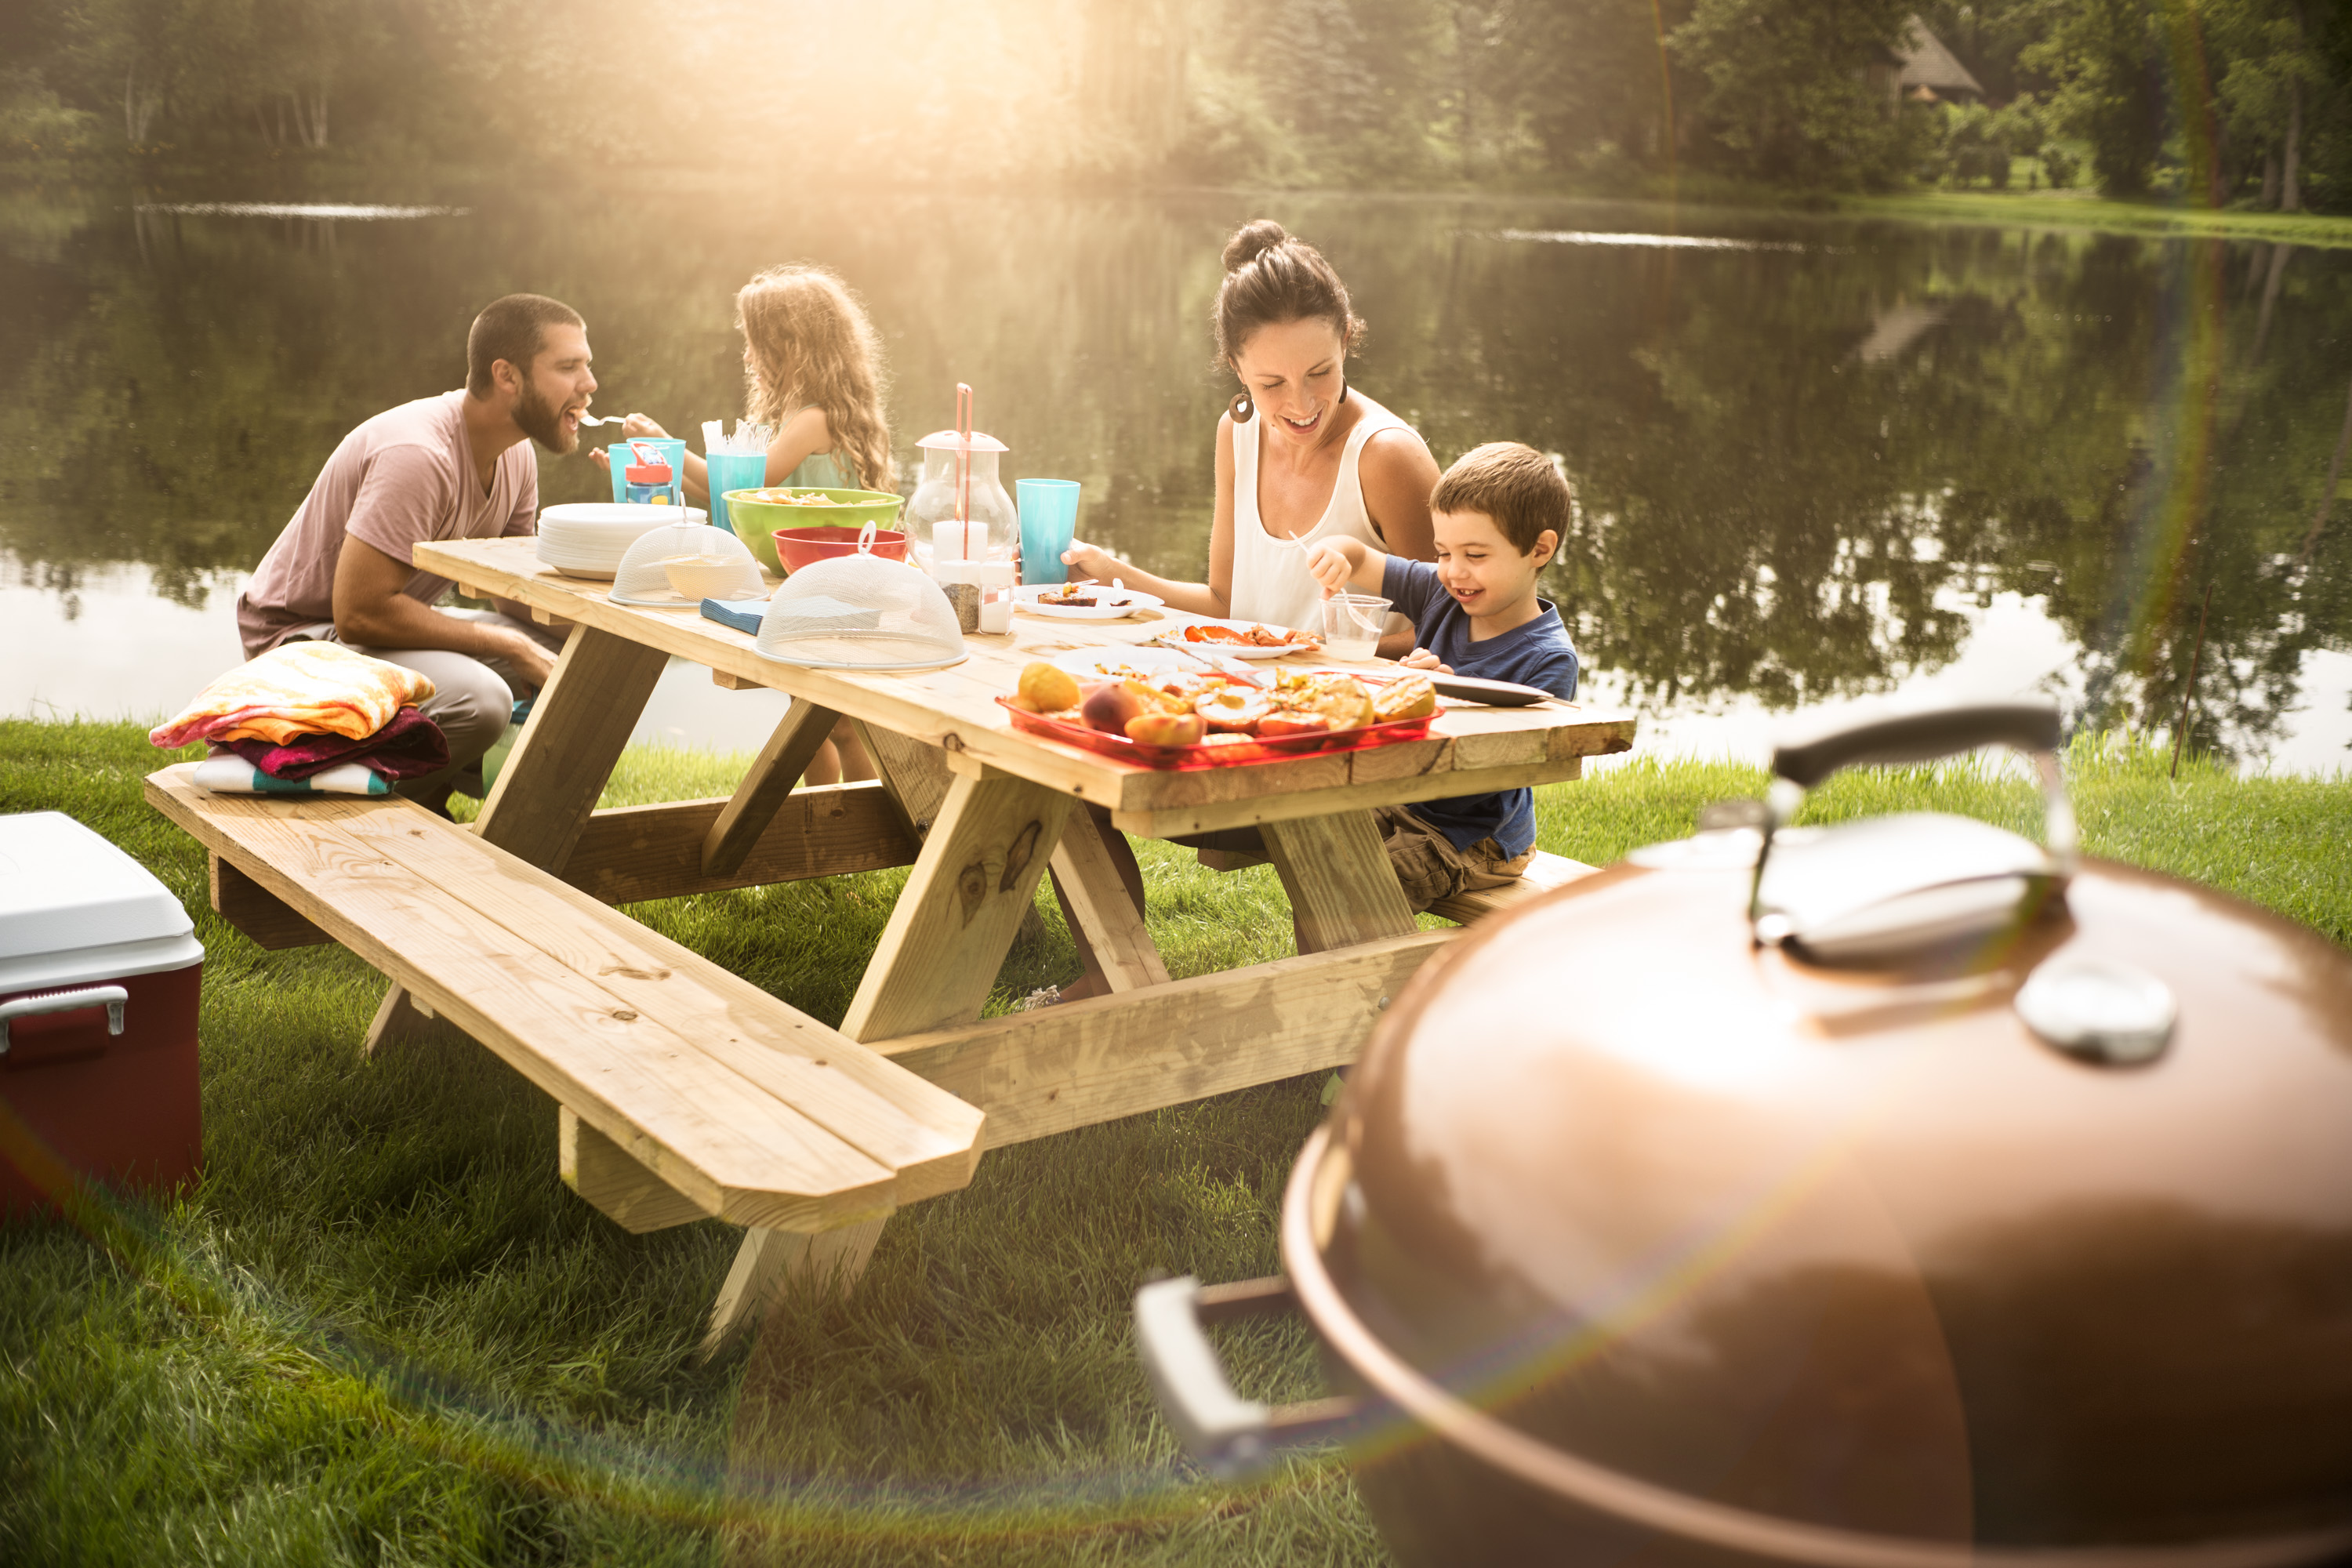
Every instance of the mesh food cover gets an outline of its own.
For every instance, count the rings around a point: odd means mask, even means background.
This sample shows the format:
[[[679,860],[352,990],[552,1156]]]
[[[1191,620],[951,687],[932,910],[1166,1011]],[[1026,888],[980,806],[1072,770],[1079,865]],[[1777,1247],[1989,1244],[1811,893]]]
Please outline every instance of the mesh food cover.
[[[638,538],[621,559],[609,596],[614,602],[650,606],[693,605],[707,598],[725,601],[756,599],[766,591],[760,566],[747,547],[730,531],[695,521],[682,521],[656,528]]]
[[[876,670],[920,670],[957,664],[968,657],[953,607],[939,585],[915,566],[863,552],[814,563],[793,573],[774,595],[761,622],[754,651],[773,661],[814,667]]]

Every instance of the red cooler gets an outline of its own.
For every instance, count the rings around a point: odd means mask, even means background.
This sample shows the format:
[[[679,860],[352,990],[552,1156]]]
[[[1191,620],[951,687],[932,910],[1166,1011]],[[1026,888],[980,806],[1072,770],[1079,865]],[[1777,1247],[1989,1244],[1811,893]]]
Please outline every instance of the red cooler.
[[[56,1194],[79,1178],[151,1191],[168,1190],[194,1178],[201,1163],[197,1025],[203,952],[184,907],[160,881],[116,846],[64,814],[35,813],[0,817],[0,1213],[55,1207]]]

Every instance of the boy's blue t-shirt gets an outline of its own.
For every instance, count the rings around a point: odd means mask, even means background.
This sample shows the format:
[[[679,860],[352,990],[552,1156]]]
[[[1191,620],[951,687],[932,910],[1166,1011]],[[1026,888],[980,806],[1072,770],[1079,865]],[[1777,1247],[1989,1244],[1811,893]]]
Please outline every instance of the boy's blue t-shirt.
[[[1564,700],[1573,700],[1578,684],[1580,659],[1555,606],[1538,599],[1543,613],[1536,619],[1485,642],[1471,640],[1469,617],[1444,586],[1434,565],[1390,555],[1384,571],[1382,591],[1396,610],[1412,621],[1417,641],[1459,675],[1515,682],[1540,689]],[[1527,851],[1536,842],[1531,790],[1520,790],[1417,803],[1409,807],[1460,850],[1491,836],[1510,858]]]

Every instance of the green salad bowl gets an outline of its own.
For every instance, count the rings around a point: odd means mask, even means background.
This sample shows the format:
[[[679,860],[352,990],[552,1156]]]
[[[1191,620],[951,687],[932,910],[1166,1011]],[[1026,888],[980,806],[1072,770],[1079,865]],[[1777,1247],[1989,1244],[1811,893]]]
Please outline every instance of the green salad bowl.
[[[779,531],[816,527],[846,527],[858,530],[870,521],[879,529],[891,529],[905,501],[894,493],[846,489],[769,487],[724,491],[730,526],[767,572],[782,577],[786,572],[777,554],[774,534]],[[778,499],[788,496],[824,498],[832,504],[795,504]]]

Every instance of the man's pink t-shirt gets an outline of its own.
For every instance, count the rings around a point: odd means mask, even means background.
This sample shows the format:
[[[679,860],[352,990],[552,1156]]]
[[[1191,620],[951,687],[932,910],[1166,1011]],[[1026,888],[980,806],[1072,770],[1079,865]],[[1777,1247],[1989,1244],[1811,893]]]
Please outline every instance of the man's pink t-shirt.
[[[328,460],[299,510],[263,559],[238,602],[236,618],[248,658],[275,646],[295,628],[333,620],[332,584],[345,538],[356,538],[399,562],[411,563],[414,545],[423,541],[490,537],[533,532],[538,508],[536,463],[530,441],[519,441],[499,456],[487,496],[478,483],[462,413],[466,392],[458,390],[402,405],[368,419],[347,436]],[[401,591],[429,605],[451,584],[446,578],[417,570]]]

